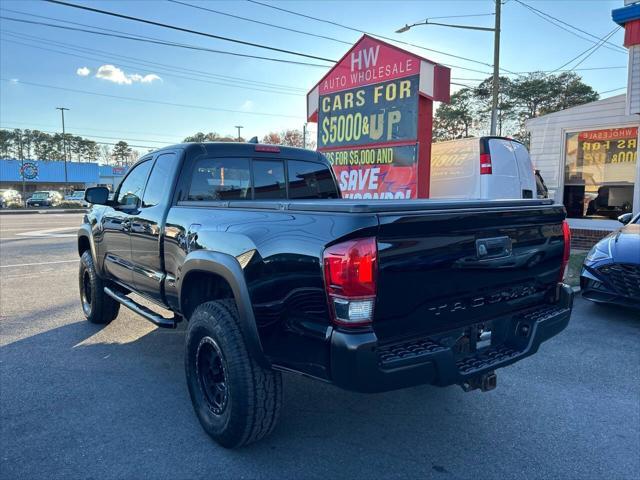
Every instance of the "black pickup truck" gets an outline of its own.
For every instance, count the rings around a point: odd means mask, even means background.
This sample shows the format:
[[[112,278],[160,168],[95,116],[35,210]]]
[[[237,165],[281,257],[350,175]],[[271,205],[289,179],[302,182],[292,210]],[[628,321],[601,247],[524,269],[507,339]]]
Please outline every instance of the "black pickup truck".
[[[378,392],[425,384],[442,386],[458,384],[467,390],[490,390],[496,386],[495,370],[535,353],[541,344],[567,327],[572,307],[572,290],[561,282],[569,251],[569,235],[564,208],[546,200],[465,201],[393,200],[368,201],[341,199],[334,176],[326,159],[317,152],[259,144],[195,143],[178,145],[148,154],[132,167],[111,200],[105,187],[88,188],[85,199],[93,205],[78,233],[80,297],[87,320],[104,325],[116,318],[121,303],[160,327],[174,328],[182,319],[188,320],[185,345],[186,378],[194,409],[205,431],[225,447],[237,447],[262,438],[275,427],[282,401],[281,372],[293,372],[361,392]],[[148,307],[144,303],[174,312],[172,317]]]

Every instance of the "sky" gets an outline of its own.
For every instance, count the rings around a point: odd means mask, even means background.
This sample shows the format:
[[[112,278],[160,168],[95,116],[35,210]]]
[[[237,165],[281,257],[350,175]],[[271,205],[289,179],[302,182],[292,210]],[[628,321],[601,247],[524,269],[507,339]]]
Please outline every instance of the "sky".
[[[235,135],[239,124],[245,138],[291,128],[302,129],[306,115],[306,93],[331,68],[329,62],[211,38],[35,0],[0,0],[0,12],[3,17],[102,31],[110,34],[143,36],[148,39],[310,64],[299,65],[130,40],[2,19],[0,23],[0,127],[61,131],[60,113],[55,107],[65,107],[66,132],[113,144],[122,138],[142,151],[175,143],[198,131]],[[494,16],[479,16],[439,19],[433,17],[492,14],[495,6],[492,0],[356,1],[283,1],[259,0],[263,3],[348,26],[354,30],[294,15],[244,0],[228,1],[179,0],[225,14],[217,13],[163,0],[68,1],[74,3],[253,43],[337,61],[361,35],[357,30],[379,34],[417,46],[398,45],[436,62],[452,65],[452,82],[474,86],[490,75],[493,56],[493,33],[434,26],[418,26],[401,35],[394,32],[405,24],[423,20],[492,27]],[[528,5],[583,30],[580,38],[538,17],[517,0],[507,0],[502,7],[501,68],[514,72],[556,69],[593,46],[617,26],[611,21],[611,10],[623,6],[623,0],[521,0]],[[578,67],[577,73],[604,98],[625,92],[628,58],[625,52],[608,44],[596,49]],[[315,35],[308,35],[227,16],[233,15]],[[620,28],[608,40],[621,47],[624,33]],[[315,136],[315,125],[309,125],[310,135]],[[571,69],[583,56],[565,66]]]

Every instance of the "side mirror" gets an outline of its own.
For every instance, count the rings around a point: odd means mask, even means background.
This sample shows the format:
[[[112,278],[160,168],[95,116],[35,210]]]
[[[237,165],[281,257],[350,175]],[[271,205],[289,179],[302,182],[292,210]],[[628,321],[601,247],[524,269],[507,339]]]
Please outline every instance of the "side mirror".
[[[616,219],[624,225],[628,224],[632,219],[633,217],[633,213],[626,213],[620,216]]]
[[[105,187],[91,187],[86,189],[85,194],[85,201],[91,204],[108,205],[109,199],[109,190]]]

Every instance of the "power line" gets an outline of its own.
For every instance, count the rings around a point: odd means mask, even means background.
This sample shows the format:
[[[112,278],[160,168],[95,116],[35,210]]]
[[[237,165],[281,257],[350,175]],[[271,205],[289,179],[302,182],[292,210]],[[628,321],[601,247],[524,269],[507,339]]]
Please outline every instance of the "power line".
[[[245,85],[237,85],[215,81],[207,80],[200,78],[196,78],[191,76],[181,75],[174,73],[169,70],[158,69],[158,67],[154,67],[154,71],[161,73],[165,76],[185,79],[198,82],[229,87],[275,94],[297,96],[303,96],[303,93],[290,93],[283,91],[263,89],[264,88],[257,88]],[[33,45],[26,43],[8,39],[2,39],[2,41],[21,45],[62,55],[76,57],[104,63],[104,59],[83,55],[66,52],[37,45]],[[140,68],[120,62],[119,60],[117,65],[128,68]],[[144,64],[144,62],[134,62],[132,63],[140,63]]]
[[[149,133],[151,132],[146,132],[126,130],[110,130],[103,128],[91,128],[83,125],[82,127],[75,127],[74,125],[70,125],[69,128],[74,131],[78,128],[86,130],[91,130],[101,132],[124,133],[128,134],[151,135],[161,135],[167,137],[167,138],[172,136],[172,134],[168,134],[157,132]],[[30,122],[23,122],[15,120],[11,120],[7,123],[12,124],[33,125],[37,125],[49,128],[57,128],[57,125],[46,124],[42,124]],[[0,120],[0,123],[6,123],[7,121]],[[180,136],[176,136],[172,138],[183,138]],[[118,137],[111,137],[114,138],[120,138]]]
[[[611,93],[612,92],[621,90],[626,89],[627,89],[627,86],[622,86],[624,87],[621,87],[604,91],[600,92],[596,92],[600,95],[607,93]]]
[[[572,69],[568,70],[570,72],[582,63],[594,53],[603,45],[605,41],[616,33],[616,32],[622,27],[618,26],[615,28],[602,38],[601,38],[599,43],[590,47],[576,56],[571,59],[558,68],[550,72],[551,74],[556,72],[562,69],[574,61],[586,54],[587,55],[575,65]]]
[[[154,21],[146,19],[95,8],[66,2],[59,0],[43,0],[47,2],[60,5],[101,14],[123,19],[183,32],[215,39],[239,44],[302,57],[317,60],[325,61],[335,63],[335,60],[330,59],[318,56],[275,47],[271,46],[223,36],[208,33],[164,23]]]
[[[332,37],[311,33],[282,26],[245,17],[224,12],[176,0],[167,0],[168,2],[185,6],[192,8],[201,10],[249,22],[287,31],[304,35],[328,40],[344,44],[350,45],[352,43]]]
[[[0,10],[19,14],[31,17],[46,19],[73,25],[97,29],[104,31],[97,32],[84,29],[80,29],[42,22],[36,22],[8,17],[0,17],[2,18],[25,23],[30,23],[81,32],[145,42],[155,44],[185,48],[223,54],[287,63],[325,68],[329,67],[325,65],[317,64],[265,57],[211,49],[187,44],[167,41],[154,37],[132,34],[118,30],[104,28],[93,25],[70,21],[52,17],[40,15],[4,8]],[[489,72],[447,63],[440,63],[445,66],[471,72],[492,75]],[[344,41],[330,37],[345,44],[351,44],[351,42]],[[449,55],[444,52],[440,52],[432,49],[426,49],[428,50]],[[109,35],[103,32],[110,32],[115,35]],[[414,45],[420,48],[427,48]],[[484,65],[483,61],[479,63]],[[401,43],[407,42],[397,41]]]
[[[221,54],[231,55],[240,57],[249,58],[272,61],[281,63],[292,64],[325,68],[329,68],[328,65],[317,64],[270,57],[260,56],[214,49],[187,44],[158,40],[153,40],[144,37],[101,32],[85,29],[53,24],[44,22],[35,21],[3,16],[0,16],[0,19],[5,20],[23,23],[39,25],[51,27],[65,30],[76,31],[104,36],[132,40],[142,42],[162,45]]]
[[[517,3],[526,8],[539,17],[548,22],[577,37],[595,44],[599,38],[589,32],[579,28],[564,21],[532,6],[520,0],[515,0]],[[627,54],[626,49],[610,42],[606,42],[605,48]],[[578,34],[554,22],[554,21],[580,32],[596,40],[596,41]]]
[[[154,149],[152,150],[162,148],[158,146],[140,145],[128,144],[129,147],[141,148],[150,149]],[[117,143],[97,141],[90,140],[97,144],[104,145],[109,145],[113,146],[117,145]],[[39,132],[51,134],[60,134],[60,132],[53,131],[39,130]],[[4,127],[0,127],[2,129],[9,130],[9,128]],[[68,133],[66,135],[68,136],[73,135]],[[170,145],[168,142],[166,145]]]
[[[89,52],[109,55],[155,66],[170,68],[183,72],[194,73],[196,74],[226,81],[240,82],[263,87],[292,91],[306,92],[306,89],[278,83],[266,82],[238,77],[213,73],[205,71],[176,66],[145,60],[141,60],[135,57],[118,54],[108,51],[84,47],[80,48],[75,45],[52,40],[48,38],[25,34],[3,29],[1,33],[6,33],[18,38],[32,40],[42,41],[47,43],[82,52]],[[48,18],[44,17],[37,15],[37,17]]]
[[[333,21],[304,14],[255,0],[247,0],[248,2],[297,16],[316,21],[328,24],[359,33],[374,36],[382,39],[432,52],[486,66],[493,67],[493,65],[488,63],[465,57],[449,53],[400,40],[374,33],[369,32]],[[499,69],[505,72],[515,74],[515,73],[503,68]]]
[[[89,139],[95,138],[102,139],[118,140],[127,141],[142,142],[159,143],[164,146],[169,145],[173,143],[181,143],[162,140],[140,139],[125,138],[116,136],[117,137],[95,135],[78,132],[74,131],[72,132],[67,132],[65,136],[70,137],[77,136]],[[37,130],[44,133],[51,133],[56,134],[61,132],[42,130]],[[16,127],[9,127],[3,126],[2,129],[7,129],[11,128],[16,129]],[[0,124],[7,124],[0,121]]]
[[[593,67],[566,69],[545,70],[535,71],[522,71],[517,73],[523,74],[532,73],[546,73],[555,72],[578,71],[583,71],[604,70],[621,69],[625,69],[628,67],[623,65],[624,66],[615,66],[597,67]]]
[[[303,118],[298,116],[272,113],[244,111],[203,106],[201,105],[193,105],[144,99],[133,97],[122,96],[86,91],[87,90],[74,89],[19,80],[18,84],[22,84],[44,88],[54,89],[76,93],[119,99],[137,102],[189,108],[230,113],[235,113],[247,115],[292,118],[298,119]],[[12,82],[8,79],[2,78],[1,80],[7,82]]]

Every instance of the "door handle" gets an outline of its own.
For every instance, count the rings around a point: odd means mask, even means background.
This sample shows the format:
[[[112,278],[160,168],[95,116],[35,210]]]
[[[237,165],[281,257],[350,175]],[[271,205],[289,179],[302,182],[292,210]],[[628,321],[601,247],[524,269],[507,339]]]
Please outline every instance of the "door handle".
[[[131,231],[131,220],[125,219],[127,220],[123,220],[121,224],[124,231]]]

